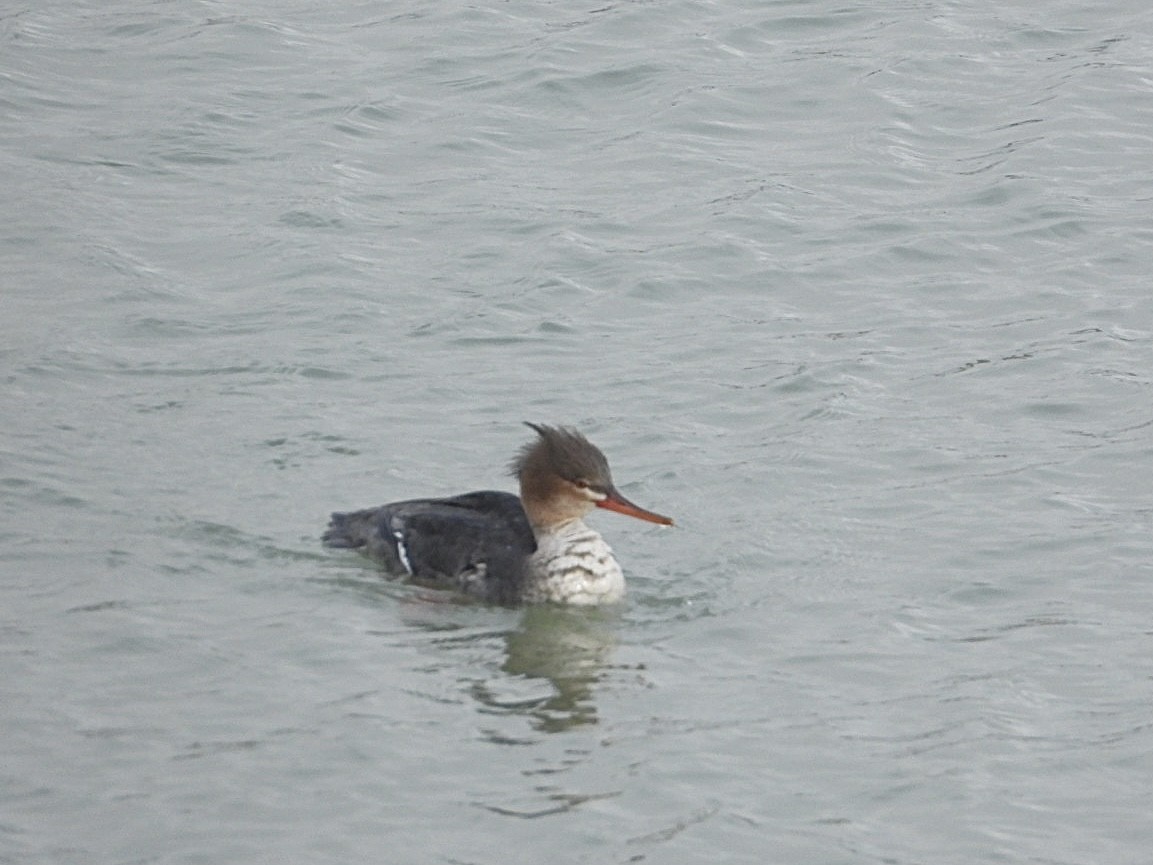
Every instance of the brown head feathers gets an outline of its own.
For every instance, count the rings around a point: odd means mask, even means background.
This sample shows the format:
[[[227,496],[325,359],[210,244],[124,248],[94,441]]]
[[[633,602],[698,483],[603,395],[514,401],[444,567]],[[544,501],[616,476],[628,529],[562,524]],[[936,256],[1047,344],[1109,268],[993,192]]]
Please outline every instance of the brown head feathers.
[[[607,460],[603,453],[579,432],[574,429],[565,427],[554,427],[526,422],[539,436],[538,440],[525,444],[510,465],[511,474],[524,482],[527,475],[550,473],[573,483],[585,482],[591,488],[604,491],[612,487],[612,479]]]

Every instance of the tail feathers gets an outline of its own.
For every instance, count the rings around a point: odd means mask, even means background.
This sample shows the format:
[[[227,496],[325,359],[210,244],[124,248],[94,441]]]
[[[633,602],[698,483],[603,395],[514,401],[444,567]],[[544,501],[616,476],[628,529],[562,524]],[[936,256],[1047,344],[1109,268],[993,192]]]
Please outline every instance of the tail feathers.
[[[332,548],[356,549],[364,546],[366,542],[365,538],[355,531],[352,519],[356,514],[338,512],[331,515],[330,523],[322,536],[322,541],[325,546]]]

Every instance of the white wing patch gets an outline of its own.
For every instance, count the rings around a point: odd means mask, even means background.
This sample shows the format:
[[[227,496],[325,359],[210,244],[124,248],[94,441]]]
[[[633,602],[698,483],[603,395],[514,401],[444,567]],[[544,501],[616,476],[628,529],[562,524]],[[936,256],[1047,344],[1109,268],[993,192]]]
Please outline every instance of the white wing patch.
[[[396,542],[396,546],[399,558],[408,575],[413,577],[414,573],[411,565],[404,539],[403,531],[398,530],[394,530],[392,534]]]

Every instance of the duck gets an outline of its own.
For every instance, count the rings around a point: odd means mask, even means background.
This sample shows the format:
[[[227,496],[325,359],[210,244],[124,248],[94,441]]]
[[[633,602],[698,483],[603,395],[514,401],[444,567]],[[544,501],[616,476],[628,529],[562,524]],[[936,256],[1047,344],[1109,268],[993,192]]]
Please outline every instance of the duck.
[[[607,542],[583,520],[596,507],[664,526],[673,526],[673,519],[633,504],[615,486],[606,456],[575,428],[525,422],[537,436],[522,447],[508,467],[519,484],[519,496],[503,491],[481,490],[443,498],[412,499],[356,511],[333,513],[321,540],[329,548],[358,550],[382,566],[387,574],[418,585],[451,590],[483,602],[507,606],[530,604],[602,605],[620,602],[627,592],[623,572]]]

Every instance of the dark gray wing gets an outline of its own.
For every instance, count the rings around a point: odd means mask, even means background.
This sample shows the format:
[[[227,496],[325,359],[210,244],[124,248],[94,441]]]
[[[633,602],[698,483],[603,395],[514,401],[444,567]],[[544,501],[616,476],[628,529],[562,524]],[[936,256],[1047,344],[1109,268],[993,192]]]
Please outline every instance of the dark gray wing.
[[[323,540],[327,546],[359,549],[384,565],[390,573],[426,585],[460,591],[493,603],[512,604],[520,599],[530,557],[536,548],[535,539],[518,497],[505,492],[481,491],[448,498],[399,502],[363,511],[334,515]]]

